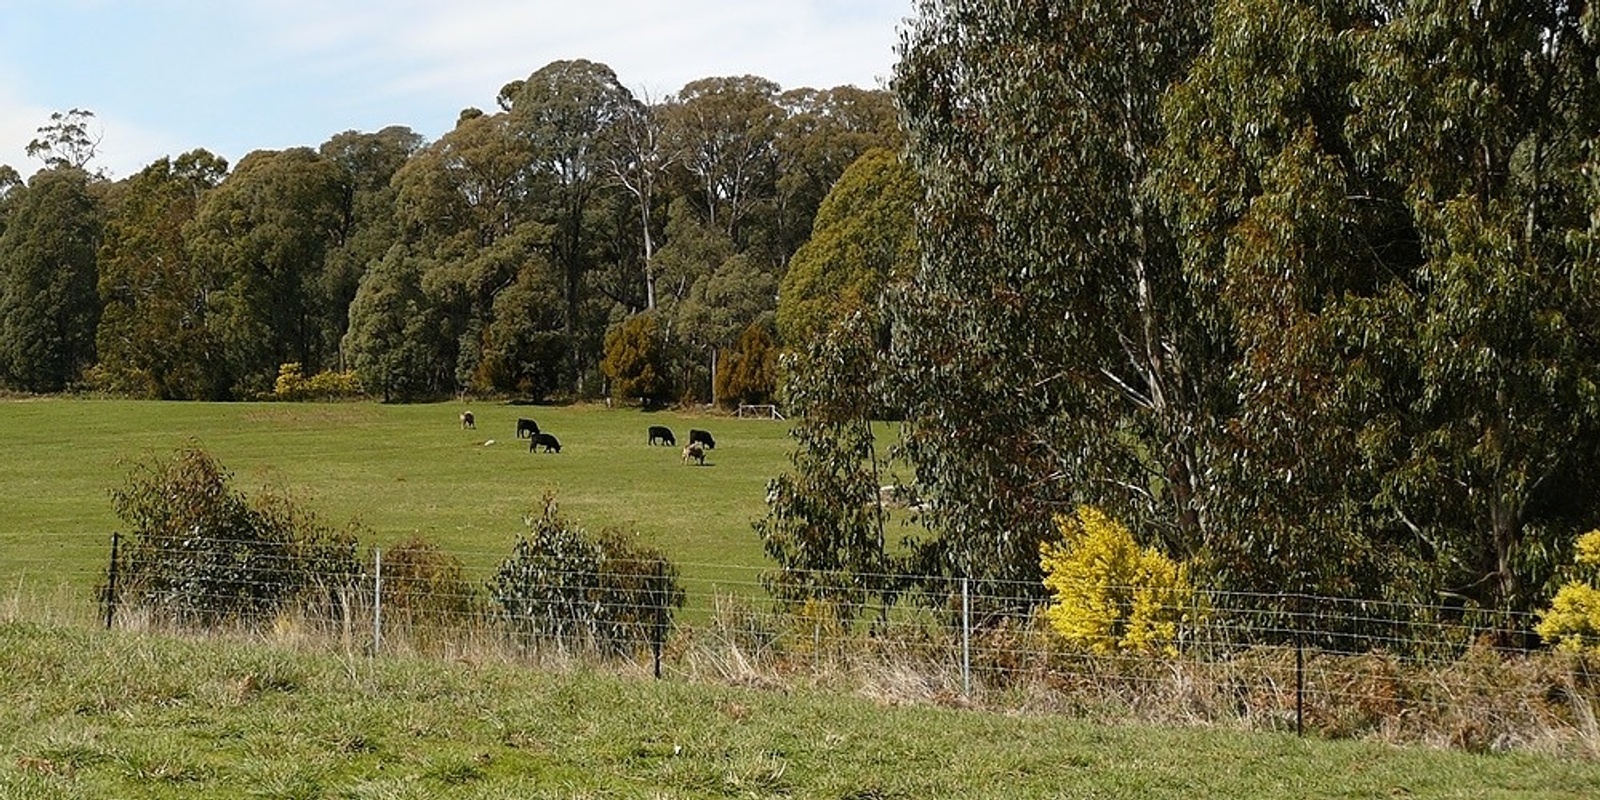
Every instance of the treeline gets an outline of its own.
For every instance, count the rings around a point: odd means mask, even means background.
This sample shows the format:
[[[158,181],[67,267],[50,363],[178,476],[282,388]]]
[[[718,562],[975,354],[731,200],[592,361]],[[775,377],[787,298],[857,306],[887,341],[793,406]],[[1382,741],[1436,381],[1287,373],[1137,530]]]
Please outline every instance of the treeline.
[[[92,111],[57,113],[28,149],[46,165],[24,183],[14,168],[0,167],[0,385],[32,393],[84,388],[166,399],[238,399],[270,393],[283,365],[297,364],[302,375],[352,371],[371,395],[399,401],[469,391],[540,396],[596,397],[614,389],[601,369],[607,333],[627,322],[648,329],[648,341],[613,356],[628,399],[708,401],[719,388],[751,401],[771,396],[777,289],[829,189],[856,157],[876,147],[899,147],[898,120],[887,92],[849,87],[787,90],[755,76],[706,78],[660,100],[636,97],[606,65],[579,60],[554,62],[500,89],[495,110],[464,110],[453,129],[432,143],[406,127],[337,134],[319,146],[251,152],[233,166],[203,149],[159,160],[131,177],[111,183],[94,173]],[[627,366],[640,357],[659,370],[642,376]],[[730,359],[744,368],[712,381]]]
[[[774,483],[774,509],[758,529],[782,570],[776,584],[789,598],[831,597],[848,609],[913,590],[883,577],[897,573],[970,578],[982,586],[1040,586],[1040,546],[1060,536],[1053,522],[1083,505],[1104,509],[1215,588],[1239,591],[1301,624],[1318,614],[1312,596],[1405,601],[1451,619],[1466,615],[1525,631],[1532,623],[1499,614],[1537,610],[1549,597],[1579,533],[1600,525],[1600,181],[1600,17],[1582,3],[1187,0],[1156,4],[922,0],[906,34],[891,88],[907,122],[908,160],[925,190],[916,216],[923,257],[914,276],[884,295],[889,336],[870,315],[847,322],[815,347],[819,362],[855,366],[847,382],[809,382],[790,411],[804,415],[794,474]],[[899,549],[871,507],[884,454],[856,409],[875,403],[907,419],[905,452],[930,534]],[[921,587],[947,603],[948,582]]]

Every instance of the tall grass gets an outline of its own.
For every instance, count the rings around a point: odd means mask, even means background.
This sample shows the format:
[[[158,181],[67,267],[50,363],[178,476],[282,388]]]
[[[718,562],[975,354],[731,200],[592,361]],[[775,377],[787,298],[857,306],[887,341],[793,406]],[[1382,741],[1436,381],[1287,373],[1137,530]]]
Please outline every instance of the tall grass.
[[[208,797],[693,797],[982,798],[1589,797],[1600,782],[1600,761],[1512,753],[1489,756],[1363,741],[1328,741],[1229,729],[1109,724],[1021,710],[1006,714],[919,704],[797,681],[778,693],[683,676],[655,682],[639,671],[600,669],[580,658],[539,670],[493,661],[384,658],[227,639],[191,639],[127,632],[104,633],[6,621],[0,628],[0,798]]]

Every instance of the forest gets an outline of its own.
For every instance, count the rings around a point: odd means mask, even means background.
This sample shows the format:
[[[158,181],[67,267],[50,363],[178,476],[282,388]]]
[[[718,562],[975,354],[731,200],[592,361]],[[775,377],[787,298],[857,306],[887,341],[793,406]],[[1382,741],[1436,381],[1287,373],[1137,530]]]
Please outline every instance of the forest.
[[[1163,3],[919,0],[888,89],[784,90],[758,77],[705,78],[659,101],[632,96],[603,64],[558,61],[503,87],[494,111],[469,110],[435,143],[402,128],[338,134],[319,147],[249,154],[233,167],[198,149],[111,184],[95,177],[83,116],[61,115],[34,143],[46,166],[24,184],[13,169],[0,178],[0,378],[20,392],[89,389],[148,397],[223,399],[270,396],[286,371],[352,373],[370,397],[404,401],[457,393],[655,403],[783,401],[795,424],[794,471],[776,479],[758,533],[780,570],[771,585],[780,598],[887,607],[909,591],[938,599],[960,577],[1025,607],[1043,593],[1040,554],[1077,508],[1097,507],[1212,588],[1242,593],[1287,614],[1316,596],[1413,603],[1430,615],[1505,619],[1543,607],[1569,572],[1575,538],[1600,522],[1600,315],[1596,306],[1600,232],[1600,17],[1574,1],[1175,0]],[[926,534],[896,543],[876,499],[888,463],[907,464]],[[874,435],[873,420],[897,420],[904,441],[892,449]]]
[[[95,172],[93,111],[77,109],[55,115],[27,150],[45,165],[23,184],[15,168],[0,169],[0,377],[7,388],[31,393],[86,389],[165,399],[244,400],[271,395],[286,364],[300,374],[353,374],[367,393],[388,401],[428,399],[468,392],[540,399],[618,397],[649,402],[711,401],[722,383],[734,397],[770,402],[777,291],[827,192],[861,153],[899,145],[895,110],[887,92],[850,87],[781,90],[774,82],[750,75],[696,80],[661,101],[635,97],[604,64],[576,60],[551,63],[499,89],[495,110],[465,109],[453,129],[432,143],[405,127],[340,132],[318,146],[251,152],[233,166],[202,148],[158,161],[122,181],[110,182]],[[623,368],[621,385],[611,385],[601,369],[608,332],[647,332],[654,346],[615,355],[649,374]]]

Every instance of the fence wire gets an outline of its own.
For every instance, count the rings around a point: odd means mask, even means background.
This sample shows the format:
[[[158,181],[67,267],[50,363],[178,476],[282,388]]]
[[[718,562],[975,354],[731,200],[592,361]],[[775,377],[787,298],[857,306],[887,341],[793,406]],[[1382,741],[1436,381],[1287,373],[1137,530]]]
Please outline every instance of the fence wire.
[[[1533,614],[1488,614],[1452,606],[1310,595],[1198,591],[1181,606],[1162,606],[1155,613],[1177,621],[1172,638],[1131,647],[1091,647],[1061,634],[1042,613],[1048,600],[1037,586],[999,582],[968,583],[927,575],[812,575],[829,590],[805,602],[778,602],[768,592],[771,569],[739,564],[683,563],[670,573],[642,570],[639,564],[599,564],[580,570],[544,569],[536,586],[503,580],[510,558],[484,550],[440,551],[443,561],[421,565],[386,561],[384,548],[344,549],[341,558],[308,560],[294,547],[211,540],[182,543],[185,568],[154,581],[136,562],[163,558],[149,548],[120,551],[115,576],[108,545],[76,536],[22,551],[19,536],[0,536],[6,571],[12,597],[0,617],[44,613],[40,603],[17,600],[32,591],[47,604],[78,604],[112,627],[196,630],[294,639],[367,652],[486,657],[536,661],[557,655],[654,666],[657,676],[774,685],[797,679],[854,682],[856,689],[907,701],[1008,703],[1080,713],[1206,723],[1234,721],[1250,727],[1433,740],[1467,748],[1505,748],[1556,741],[1600,750],[1600,687],[1589,659],[1530,645]],[[1115,633],[1125,618],[1083,614],[1078,619]],[[1110,586],[1108,595],[1131,596],[1135,586]],[[859,587],[899,587],[878,594]]]

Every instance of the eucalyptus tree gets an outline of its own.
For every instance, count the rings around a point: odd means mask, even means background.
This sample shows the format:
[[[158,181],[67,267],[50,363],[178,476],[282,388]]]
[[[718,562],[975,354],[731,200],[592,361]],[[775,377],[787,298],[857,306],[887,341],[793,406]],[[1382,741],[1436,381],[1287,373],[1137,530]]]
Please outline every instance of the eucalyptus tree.
[[[97,332],[100,384],[114,391],[163,399],[221,399],[230,391],[224,366],[215,356],[221,349],[217,332],[212,329],[205,285],[189,256],[183,228],[194,218],[204,195],[218,184],[228,172],[226,161],[202,149],[173,158],[161,158],[127,180],[108,216],[104,240],[98,255],[98,290],[103,309]]]
[[[532,73],[527,79],[504,88],[500,97],[509,99],[509,115],[515,134],[526,139],[535,171],[547,187],[540,218],[552,227],[551,259],[563,274],[564,334],[574,353],[570,383],[581,390],[585,356],[598,362],[599,341],[578,327],[584,275],[591,269],[594,246],[586,217],[593,195],[607,185],[613,134],[611,130],[632,113],[636,101],[608,66],[585,60],[556,61]],[[593,340],[581,348],[580,339]]]
[[[1600,443],[1600,316],[1596,315],[1595,131],[1600,130],[1600,34],[1590,8],[1561,0],[1472,3],[1438,0],[1400,5],[1379,25],[1359,31],[1359,76],[1351,90],[1356,110],[1348,125],[1359,161],[1396,186],[1420,246],[1420,261],[1388,282],[1361,322],[1395,337],[1387,347],[1364,349],[1366,384],[1360,398],[1372,409],[1360,439],[1372,468],[1383,479],[1377,499],[1441,565],[1446,595],[1495,609],[1528,610],[1552,569],[1557,544],[1600,520],[1594,484]]]
[[[622,106],[618,117],[610,130],[606,167],[612,178],[633,198],[638,215],[641,250],[640,258],[646,310],[655,309],[657,271],[654,259],[656,248],[656,207],[666,186],[670,171],[678,162],[682,155],[668,143],[659,106],[646,96]]]
[[[1195,313],[1210,336],[1233,343],[1227,359],[1209,367],[1231,378],[1238,401],[1223,420],[1226,450],[1208,464],[1220,486],[1208,508],[1219,532],[1208,540],[1206,568],[1213,583],[1243,591],[1365,595],[1394,584],[1392,569],[1406,559],[1378,557],[1384,526],[1366,513],[1370,481],[1360,466],[1351,419],[1341,405],[1346,341],[1340,332],[1350,313],[1371,295],[1384,261],[1405,263],[1407,231],[1391,197],[1378,198],[1352,160],[1343,129],[1355,60],[1347,33],[1358,19],[1340,3],[1222,0],[1212,19],[1212,38],[1197,61],[1165,99],[1166,138],[1155,153],[1161,197],[1175,219],[1186,278],[1198,296]]]
[[[886,534],[887,515],[879,489],[887,454],[875,439],[871,413],[881,406],[880,357],[875,320],[859,311],[842,317],[822,335],[807,342],[805,353],[784,356],[789,377],[782,391],[783,402],[796,422],[790,433],[796,444],[791,456],[792,468],[768,483],[768,511],[753,527],[776,568],[762,578],[772,595],[782,604],[795,607],[817,600],[840,621],[848,624],[875,603],[882,619],[903,588],[895,577],[904,569],[892,552]],[[840,381],[840,372],[853,378]]]
[[[742,250],[747,241],[740,226],[761,208],[770,208],[774,200],[777,160],[774,140],[784,112],[778,104],[779,86],[768,79],[746,75],[708,78],[691,81],[666,101],[662,110],[671,146],[683,154],[682,165],[692,180],[699,210],[710,225],[722,229]]]
[[[103,137],[103,133],[91,129],[90,124],[95,115],[91,110],[75,108],[65,112],[52,112],[50,123],[37,129],[38,136],[29,142],[26,148],[27,156],[41,159],[47,169],[74,169],[88,171],[88,165],[96,156]]]
[[[775,323],[782,343],[791,350],[804,351],[812,340],[821,337],[835,321],[855,313],[869,313],[882,341],[887,323],[879,311],[881,296],[888,285],[909,280],[918,262],[915,210],[920,191],[916,176],[895,151],[877,147],[867,151],[844,171],[818,209],[810,238],[796,252],[780,283]]]
[[[55,392],[77,381],[95,361],[95,330],[101,309],[96,291],[96,253],[103,233],[102,209],[90,176],[79,168],[61,167],[38,171],[24,188],[13,189],[6,197],[7,215],[0,239],[0,379],[13,388],[37,392]]]
[[[1218,406],[1229,401],[1224,383],[1209,367],[1219,346],[1198,324],[1171,228],[1154,195],[1150,154],[1164,134],[1159,98],[1186,70],[1203,45],[1211,4],[1190,0],[1131,8],[1125,3],[1101,1],[989,3],[972,0],[924,0],[907,33],[893,83],[906,122],[911,165],[924,186],[925,204],[918,212],[924,259],[909,293],[895,302],[909,418],[905,437],[918,482],[933,499],[932,536],[917,545],[918,567],[932,574],[977,577],[984,593],[1003,597],[1038,594],[1040,541],[1052,534],[1050,515],[1085,501],[1103,505],[1185,557],[1203,550],[1214,531],[1207,513],[1212,493],[1206,469]]]
[[[480,363],[484,330],[492,321],[496,295],[516,282],[518,273],[534,251],[545,246],[548,235],[544,225],[530,221],[537,188],[532,155],[526,138],[515,135],[508,113],[487,114],[473,110],[463,113],[455,128],[413,155],[395,175],[396,208],[409,256],[425,266],[421,284],[427,301],[438,313],[440,337],[429,336],[420,345],[443,347],[435,358],[460,389],[471,385]]]
[[[823,200],[847,169],[863,154],[875,148],[898,149],[904,144],[893,99],[887,91],[862,89],[849,85],[826,89],[799,88],[782,92],[777,101],[784,113],[774,134],[777,163],[775,232],[781,261],[785,263],[811,235],[813,221]]]
[[[344,187],[343,218],[334,247],[326,255],[322,290],[329,298],[327,318],[322,322],[326,349],[335,350],[348,327],[349,310],[364,271],[375,262],[383,258],[391,246],[402,238],[395,205],[397,190],[392,183],[393,175],[426,143],[421,135],[404,126],[390,126],[374,133],[346,131],[332,137],[318,148],[319,155],[341,167]]]
[[[365,270],[349,312],[350,324],[341,346],[366,392],[380,396],[384,402],[424,399],[441,394],[453,386],[453,366],[444,361],[453,343],[449,340],[441,306],[426,294],[422,284],[428,266],[425,260],[397,242],[385,256]]]
[[[321,329],[332,301],[323,283],[325,255],[336,245],[344,214],[344,183],[339,166],[306,147],[280,151],[255,151],[245,156],[231,174],[205,196],[186,231],[191,256],[210,291],[210,319],[219,338],[236,396],[269,390],[281,364],[295,361],[312,371],[331,365],[332,355]]]

